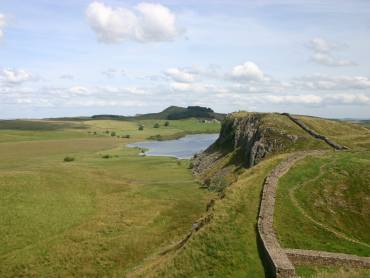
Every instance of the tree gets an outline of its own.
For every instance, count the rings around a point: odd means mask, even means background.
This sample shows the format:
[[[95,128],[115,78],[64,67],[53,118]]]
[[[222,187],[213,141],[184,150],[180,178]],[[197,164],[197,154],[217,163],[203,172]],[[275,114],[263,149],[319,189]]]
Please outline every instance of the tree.
[[[143,131],[144,129],[144,125],[139,125],[138,129],[139,131]]]
[[[154,128],[159,128],[160,127],[159,123],[155,123],[153,127]]]
[[[167,120],[164,124],[165,127],[168,127],[170,124],[169,120],[168,122]]]

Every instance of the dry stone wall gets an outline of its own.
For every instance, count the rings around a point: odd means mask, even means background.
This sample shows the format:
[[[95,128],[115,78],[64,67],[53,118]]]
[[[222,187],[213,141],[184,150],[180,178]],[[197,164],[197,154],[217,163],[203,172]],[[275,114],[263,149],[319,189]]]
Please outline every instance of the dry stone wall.
[[[283,113],[281,114],[286,116],[295,123],[312,136],[317,139],[322,140],[332,147],[337,150],[344,150],[349,148],[345,146],[343,146],[331,140],[325,136],[320,134],[315,131],[311,129],[302,121],[294,117],[288,113]]]
[[[296,162],[306,157],[307,155],[317,153],[317,151],[310,152],[299,152],[291,155],[277,166],[275,168],[266,178],[264,183],[258,219],[258,233],[264,253],[266,259],[267,257],[267,265],[272,273],[277,277],[296,277],[294,266],[285,252],[278,242],[273,226],[273,217],[275,204],[276,192],[279,178],[285,174]]]
[[[340,253],[336,253],[320,251],[309,250],[295,249],[284,249],[285,252],[290,260],[296,265],[306,264],[315,265],[337,265],[339,266],[344,265],[348,265],[352,267],[366,268],[370,268],[370,257],[362,257],[354,255]]]

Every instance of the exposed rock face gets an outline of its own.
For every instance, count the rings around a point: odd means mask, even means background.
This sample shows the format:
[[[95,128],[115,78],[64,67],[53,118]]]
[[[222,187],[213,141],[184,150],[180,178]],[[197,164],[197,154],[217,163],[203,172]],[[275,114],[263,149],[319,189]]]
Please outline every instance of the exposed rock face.
[[[233,161],[247,168],[254,166],[271,153],[278,152],[284,149],[288,143],[293,143],[297,140],[297,136],[287,134],[280,130],[265,126],[263,123],[263,118],[266,114],[254,113],[250,113],[242,117],[234,117],[230,115],[224,120],[218,140],[204,152],[196,156],[193,162],[195,174],[202,174],[213,166],[220,159],[224,157],[226,153],[233,153]]]

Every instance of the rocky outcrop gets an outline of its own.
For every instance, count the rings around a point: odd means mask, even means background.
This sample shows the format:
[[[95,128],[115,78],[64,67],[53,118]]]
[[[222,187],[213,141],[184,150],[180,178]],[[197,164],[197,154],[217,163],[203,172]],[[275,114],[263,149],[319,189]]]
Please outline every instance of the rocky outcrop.
[[[323,135],[322,135],[311,129],[302,121],[299,119],[294,117],[288,113],[282,113],[282,115],[284,115],[288,117],[288,118],[299,126],[309,134],[315,138],[321,140],[322,140],[328,144],[330,146],[337,150],[345,150],[349,148],[345,146],[343,146],[337,143]]]
[[[233,163],[249,168],[257,164],[263,159],[270,154],[278,152],[283,150],[287,147],[287,143],[293,143],[297,140],[298,136],[288,134],[281,130],[271,127],[265,126],[263,120],[266,114],[260,113],[249,113],[241,117],[236,117],[233,115],[228,115],[223,123],[218,140],[204,152],[196,156],[193,161],[193,170],[196,175],[201,174],[212,168],[222,159],[228,154]]]

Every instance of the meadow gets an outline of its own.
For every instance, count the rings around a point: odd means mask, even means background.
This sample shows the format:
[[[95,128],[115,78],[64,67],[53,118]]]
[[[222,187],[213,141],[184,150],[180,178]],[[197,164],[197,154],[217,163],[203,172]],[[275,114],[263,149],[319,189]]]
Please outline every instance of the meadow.
[[[161,123],[159,128],[154,128],[154,122],[146,120],[142,123],[118,121],[93,121],[66,123],[57,123],[52,121],[38,122],[7,122],[0,126],[0,262],[0,277],[80,277],[84,276],[103,277],[121,277],[141,262],[174,242],[178,241],[191,229],[192,223],[202,215],[212,194],[201,189],[188,168],[188,161],[178,161],[172,158],[146,157],[138,157],[139,150],[126,148],[127,143],[145,139],[153,135],[173,136],[180,133],[217,132],[220,124],[203,124],[194,119],[181,121],[171,121],[167,128]],[[137,131],[140,124],[146,125],[143,131]],[[71,162],[64,162],[66,156],[74,158]],[[130,138],[120,138],[121,135],[130,135]],[[117,136],[110,136],[113,131]]]

